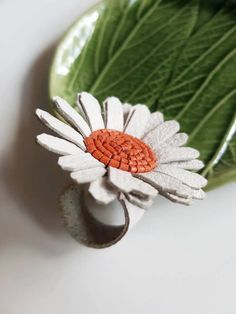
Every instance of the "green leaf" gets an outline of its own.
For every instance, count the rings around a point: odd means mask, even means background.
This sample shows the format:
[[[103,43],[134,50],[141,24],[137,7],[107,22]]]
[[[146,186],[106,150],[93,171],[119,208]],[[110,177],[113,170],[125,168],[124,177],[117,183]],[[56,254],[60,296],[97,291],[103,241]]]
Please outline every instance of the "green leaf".
[[[203,174],[209,179],[209,188],[213,188],[224,183],[236,180],[236,141],[235,137],[236,121],[236,10],[235,1],[191,0],[111,0],[101,2],[82,16],[68,32],[57,49],[51,71],[50,82],[50,96],[58,95],[65,98],[74,105],[76,93],[83,90],[91,92],[101,101],[111,95],[118,96],[123,102],[138,103],[145,103],[152,111],[161,110],[168,119],[175,118],[181,123],[182,130],[190,134],[189,145],[198,149],[201,153],[201,158],[206,164]]]

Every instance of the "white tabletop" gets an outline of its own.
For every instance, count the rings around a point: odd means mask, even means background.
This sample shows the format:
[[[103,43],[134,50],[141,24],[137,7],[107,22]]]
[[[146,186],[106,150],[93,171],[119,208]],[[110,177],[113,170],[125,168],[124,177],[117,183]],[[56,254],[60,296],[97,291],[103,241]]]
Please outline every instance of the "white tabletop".
[[[34,136],[43,129],[34,117],[34,109],[36,105],[44,106],[47,102],[47,74],[55,42],[77,16],[96,1],[93,0],[0,0],[0,32],[1,36],[0,73],[0,93],[1,97],[0,112],[0,304],[0,314],[92,314],[232,314],[236,314],[236,227],[235,184],[230,184],[208,194],[205,201],[196,203],[191,207],[175,205],[160,198],[134,229],[117,246],[104,250],[89,249],[74,241],[65,231],[61,225],[57,208],[57,196],[68,179],[56,165],[56,157],[42,150],[34,144]]]

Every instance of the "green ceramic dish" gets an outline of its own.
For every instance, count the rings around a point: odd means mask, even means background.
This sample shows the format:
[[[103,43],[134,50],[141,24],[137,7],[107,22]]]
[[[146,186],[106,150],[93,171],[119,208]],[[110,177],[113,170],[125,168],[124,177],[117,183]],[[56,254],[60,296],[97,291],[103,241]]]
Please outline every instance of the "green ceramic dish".
[[[236,123],[236,25],[235,4],[227,4],[226,1],[170,0],[159,1],[155,0],[111,0],[101,2],[82,15],[68,31],[57,48],[51,70],[49,92],[51,97],[56,95],[66,98],[74,107],[76,93],[83,90],[91,92],[101,101],[111,95],[117,96],[123,101],[134,103],[145,103],[152,111],[161,110],[167,119],[176,118],[181,124],[182,130],[190,135],[189,145],[198,149],[201,153],[201,158],[206,164],[203,174],[209,179],[209,189],[236,180],[236,141],[235,137]]]

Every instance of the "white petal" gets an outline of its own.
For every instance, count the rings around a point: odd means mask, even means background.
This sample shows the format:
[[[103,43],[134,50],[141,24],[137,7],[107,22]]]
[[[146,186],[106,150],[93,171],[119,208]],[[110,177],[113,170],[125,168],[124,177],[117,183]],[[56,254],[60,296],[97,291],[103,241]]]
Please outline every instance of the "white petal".
[[[78,94],[77,99],[77,104],[84,114],[87,121],[92,131],[94,131],[100,129],[104,129],[104,123],[101,112],[101,108],[99,103],[96,98],[95,98],[90,94],[86,92],[82,92],[81,94]]]
[[[190,187],[184,184],[182,184],[179,180],[179,186],[178,188],[173,194],[179,197],[183,198],[188,199],[193,197],[193,189]]]
[[[205,193],[203,190],[199,189],[195,189],[188,186],[184,184],[179,181],[179,187],[178,187],[174,193],[170,192],[170,194],[172,194],[178,197],[186,199],[196,199],[201,200],[205,198]],[[173,179],[178,181],[177,179],[172,178],[173,181]],[[161,195],[161,192],[160,193]]]
[[[127,118],[127,117],[129,113],[132,108],[132,105],[128,103],[124,103],[123,106],[123,113],[125,118]]]
[[[197,150],[192,148],[186,147],[172,148],[174,147],[166,147],[156,152],[159,163],[165,163],[181,161],[187,161],[193,159],[198,158],[200,154],[199,153]]]
[[[204,163],[201,161],[197,159],[195,159],[193,160],[188,161],[176,162],[170,163],[170,165],[172,165],[176,167],[181,168],[188,170],[195,170],[197,171],[202,169],[203,167],[204,169]]]
[[[69,155],[78,153],[82,150],[79,147],[67,141],[60,138],[56,137],[46,134],[40,134],[42,135],[38,135],[36,138],[37,143],[39,144],[47,150],[60,155]]]
[[[199,190],[192,189],[192,198],[199,200],[203,200],[206,196],[206,193],[201,189],[197,189]]]
[[[108,176],[109,182],[121,191],[125,193],[131,193],[131,192],[144,197],[154,197],[157,195],[157,191],[151,186],[148,184],[132,176],[132,174],[115,168],[109,167]]]
[[[77,129],[83,136],[84,137],[88,137],[91,133],[91,131],[87,123],[77,111],[70,106],[72,105],[69,104],[63,99],[59,97],[54,97],[53,100],[53,102],[57,110],[61,115],[64,119]]]
[[[135,176],[147,182],[157,189],[162,195],[168,193],[175,195],[179,197],[187,199],[189,198],[202,199],[205,197],[205,193],[201,190],[197,190],[193,189],[179,181],[179,180],[162,173],[154,172],[147,172],[149,173],[137,174]]]
[[[179,131],[179,123],[176,121],[168,121],[161,124],[156,128],[152,131],[150,132],[143,138],[144,142],[145,142],[151,146],[154,150],[160,148],[161,145]]]
[[[121,204],[128,213],[129,217],[129,229],[131,228],[141,219],[145,212],[145,210],[138,207],[132,204],[127,200],[123,194],[121,194],[119,198],[119,200]]]
[[[84,150],[86,149],[83,140],[83,138],[78,132],[68,125],[62,122],[45,111],[44,111],[40,109],[36,109],[36,114],[41,121],[49,128],[53,130],[53,131],[69,141],[72,142]]]
[[[162,175],[162,176],[156,184],[160,184],[160,186],[159,190],[160,194],[164,194],[169,193],[181,198],[187,199],[191,199],[191,198],[200,200],[205,198],[205,193],[203,190],[199,189],[195,189],[183,183],[179,180],[173,177],[169,176],[163,173],[158,173]],[[167,186],[166,181],[167,183],[169,178],[169,186]]]
[[[132,107],[132,105],[127,103],[124,103],[123,105],[123,109],[124,123],[125,126],[127,119],[129,115],[129,113]]]
[[[192,199],[190,198],[188,199],[187,197],[187,199],[179,197],[175,195],[168,193],[164,194],[163,195],[163,196],[175,203],[176,203],[189,206],[190,205],[192,204]]]
[[[87,169],[79,171],[78,171],[71,173],[71,177],[76,183],[80,184],[89,183],[94,181],[101,177],[106,173],[106,169],[103,167],[99,167],[95,168]]]
[[[174,135],[163,144],[169,146],[174,146],[178,147],[183,145],[187,143],[188,139],[188,135],[185,133],[178,133]]]
[[[143,173],[135,174],[135,177],[140,178],[140,180],[142,180],[150,184],[159,191],[166,191],[172,193],[176,193],[176,192],[181,186],[181,182],[172,178],[171,177],[164,174],[152,171],[152,172]]]
[[[65,156],[59,158],[58,161],[59,166],[64,170],[69,171],[73,171],[73,172],[77,171],[91,168],[102,167],[104,168],[104,164],[103,164],[94,158],[91,154],[90,154],[82,151],[78,153],[73,155]]]
[[[153,114],[152,112],[150,119],[149,119],[145,129],[144,137],[151,131],[157,127],[159,125],[164,122],[163,114],[160,112],[154,112]]]
[[[166,193],[166,195],[163,195],[167,197],[167,195],[171,197],[173,202],[174,201],[175,201],[181,204],[187,205],[191,205],[192,201],[192,199],[201,200],[202,200],[206,197],[206,193],[203,190],[199,189],[200,190],[191,189],[191,192],[187,198],[186,197],[182,197],[177,194]]]
[[[144,105],[135,105],[137,106],[133,106],[129,113],[124,129],[124,132],[129,134],[135,137],[140,138],[142,137],[145,131],[146,126],[151,115],[149,109]]]
[[[154,170],[156,171],[168,175],[177,179],[183,183],[193,188],[198,189],[199,189],[206,186],[207,182],[207,180],[202,176],[196,173],[191,172],[180,168],[178,168],[172,165],[165,165],[163,164],[161,165]]]
[[[123,131],[124,125],[124,120],[123,107],[119,99],[115,97],[108,97],[103,104],[104,110],[105,123],[105,127],[108,129],[118,130],[119,131]]]
[[[136,206],[140,207],[141,208],[146,209],[152,206],[153,202],[153,199],[142,199],[137,196],[130,193],[126,194],[125,195],[129,202]]]
[[[204,199],[206,195],[204,191],[201,189],[196,189],[189,186],[183,183],[179,180],[175,178],[170,176],[169,179],[171,180],[172,188],[172,189],[175,188],[175,191],[171,191],[169,187],[165,184],[164,186],[163,182],[168,182],[168,175],[167,175],[163,173],[159,173],[162,175],[161,180],[158,181],[158,184],[162,184],[162,188],[160,189],[159,190],[160,194],[166,194],[168,193],[184,199],[195,199],[200,200]]]
[[[117,196],[117,192],[107,184],[107,178],[102,177],[91,183],[89,187],[89,192],[97,202],[99,204],[106,205],[115,200]]]

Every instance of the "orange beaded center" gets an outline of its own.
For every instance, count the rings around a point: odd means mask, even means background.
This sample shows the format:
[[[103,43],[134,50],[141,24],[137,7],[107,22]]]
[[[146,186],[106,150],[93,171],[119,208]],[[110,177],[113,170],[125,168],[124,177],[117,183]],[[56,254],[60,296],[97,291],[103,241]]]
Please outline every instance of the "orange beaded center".
[[[140,140],[134,137],[123,132],[112,130],[106,129],[102,129],[93,132],[89,137],[85,138],[84,142],[89,153],[95,158],[107,166],[117,168],[128,172],[135,173],[139,173],[148,172],[154,169],[157,164],[157,160],[155,155],[151,148],[146,144]]]

